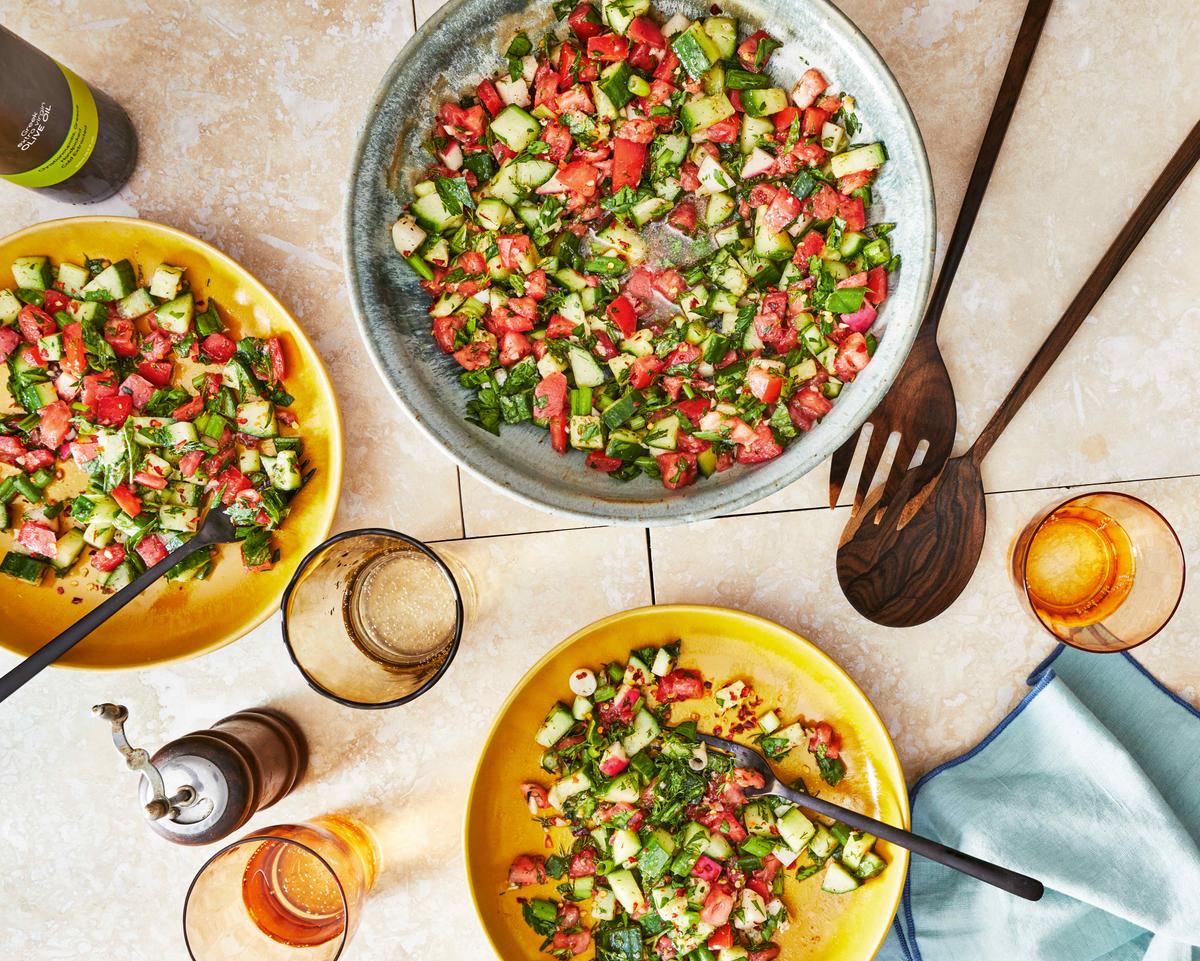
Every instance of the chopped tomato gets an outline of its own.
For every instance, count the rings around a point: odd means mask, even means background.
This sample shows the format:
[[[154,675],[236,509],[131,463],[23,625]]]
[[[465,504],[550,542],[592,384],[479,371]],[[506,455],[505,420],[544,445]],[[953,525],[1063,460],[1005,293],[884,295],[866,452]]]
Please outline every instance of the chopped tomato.
[[[517,886],[527,886],[544,883],[547,877],[544,859],[540,857],[523,854],[516,857],[510,866],[508,878],[510,884]]]
[[[585,459],[586,466],[604,473],[611,473],[619,469],[622,465],[622,461],[617,458],[610,457],[599,451],[590,451]]]
[[[782,453],[783,449],[776,441],[769,426],[765,423],[761,423],[755,431],[756,438],[752,443],[738,447],[736,456],[739,463],[747,464],[758,463],[773,459]]]
[[[141,410],[150,400],[156,389],[152,383],[139,374],[130,374],[122,383],[119,388],[121,393],[130,395],[134,409]]]
[[[8,327],[0,327],[0,361],[6,360],[21,343],[22,341],[20,334],[12,328]]]
[[[572,878],[591,876],[595,874],[596,869],[595,858],[595,850],[587,846],[574,855],[568,870],[568,876]]]
[[[122,544],[114,543],[99,549],[92,554],[90,561],[93,568],[102,573],[111,572],[125,560],[125,550]]]
[[[124,512],[131,517],[139,516],[143,507],[141,498],[126,484],[122,483],[113,488],[110,494]]]
[[[23,307],[18,315],[17,322],[21,335],[28,344],[36,345],[39,339],[52,334],[56,332],[58,328],[54,318],[38,307],[32,304],[28,304]]]
[[[544,155],[547,159],[555,163],[563,161],[570,151],[573,143],[572,136],[568,129],[560,123],[555,122],[547,126],[542,132],[542,139],[547,145],[547,149]]]
[[[636,189],[641,179],[647,153],[647,145],[618,137],[614,140],[613,157],[612,189],[614,193],[626,186]]]
[[[173,375],[174,366],[171,361],[142,361],[137,366],[138,374],[148,382],[157,387],[168,387]]]
[[[773,114],[771,118],[775,126],[777,140],[785,140],[790,131],[792,123],[800,116],[800,110],[794,106],[789,106]]]
[[[180,458],[179,468],[184,477],[191,477],[195,475],[204,457],[203,451],[195,450],[185,454]]]
[[[629,368],[629,385],[636,389],[644,389],[650,386],[654,379],[665,367],[664,361],[655,355],[651,354],[643,357],[638,357]]]
[[[489,113],[494,117],[504,108],[505,104],[491,80],[483,79],[476,87],[476,92],[481,102]]]
[[[698,397],[689,400],[679,401],[674,404],[674,408],[688,418],[693,427],[698,425],[700,420],[709,409],[710,401],[706,398]]]
[[[746,383],[752,395],[761,402],[768,404],[774,403],[779,399],[784,381],[784,377],[779,371],[752,364],[747,370]]]
[[[853,332],[839,345],[834,361],[834,371],[842,381],[852,381],[861,370],[865,368],[870,359],[867,343],[862,333]]]
[[[549,319],[546,333],[547,339],[563,339],[571,337],[578,325],[572,321],[558,314],[553,314]]]
[[[452,103],[448,102],[442,105],[439,118],[445,131],[453,138],[463,143],[471,143],[482,139],[486,122],[484,108],[480,105],[464,108]]]
[[[477,331],[471,342],[452,354],[457,362],[467,370],[477,370],[487,366],[491,363],[493,354],[497,348],[497,340],[494,334],[486,331]]]
[[[165,489],[167,483],[165,478],[155,473],[148,471],[139,471],[134,474],[134,481],[142,486],[157,490],[161,490]]]
[[[574,161],[559,169],[557,176],[558,180],[571,192],[582,198],[589,198],[595,195],[600,177],[599,172],[596,167],[589,163],[582,161]]]
[[[629,43],[626,39],[615,34],[606,34],[587,38],[587,54],[590,59],[608,62],[613,62],[625,60],[629,57]]]
[[[448,354],[454,352],[456,335],[465,326],[466,318],[456,315],[433,318],[433,337],[442,351]]]
[[[837,207],[837,215],[846,222],[846,229],[852,231],[861,231],[865,228],[866,222],[864,200],[860,197],[851,197],[839,196]]]
[[[657,134],[657,127],[651,121],[642,119],[632,119],[623,121],[617,132],[618,138],[641,144],[650,144]]]
[[[62,400],[58,400],[41,408],[38,412],[39,417],[38,438],[43,445],[51,449],[56,449],[62,445],[71,429],[71,422],[72,412],[68,404]]]
[[[886,268],[879,266],[867,272],[867,289],[866,300],[872,304],[877,305],[881,304],[887,297],[888,284]]]
[[[744,69],[751,71],[760,71],[765,67],[771,56],[771,49],[769,45],[763,46],[760,55],[760,45],[763,40],[773,40],[766,31],[757,30],[745,39],[737,48],[737,56]]]
[[[724,885],[713,885],[708,894],[701,911],[701,920],[705,923],[718,928],[726,925],[734,907],[734,896]]]
[[[104,338],[111,347],[116,355],[123,358],[136,356],[138,352],[136,340],[137,332],[132,320],[113,315],[104,324]]]
[[[711,142],[718,143],[733,143],[738,141],[741,120],[738,115],[734,114],[706,128],[703,135]]]
[[[0,435],[0,463],[15,466],[20,458],[26,454],[26,448],[24,444],[19,438],[8,435]]]
[[[670,703],[676,701],[698,699],[702,697],[704,692],[703,678],[699,671],[677,668],[660,678],[656,690],[655,697],[661,703]]]
[[[126,394],[116,394],[100,398],[96,406],[96,421],[99,425],[118,427],[122,425],[132,411],[133,403],[132,398]]]
[[[809,258],[815,256],[819,256],[825,246],[825,238],[816,230],[806,232],[797,246],[795,255],[793,257],[793,262],[807,270]]]
[[[528,337],[523,333],[515,331],[510,331],[503,334],[500,340],[499,360],[502,365],[507,367],[514,365],[530,353],[531,349],[531,344]]]
[[[552,448],[558,453],[565,453],[567,448],[568,433],[567,432],[567,420],[565,416],[558,416],[549,418],[549,428],[551,439]]]
[[[811,106],[816,100],[828,88],[828,82],[821,71],[811,67],[802,76],[793,89],[792,96],[793,103],[799,108],[805,109]]]
[[[794,426],[801,430],[808,431],[813,424],[832,409],[832,404],[817,388],[810,386],[794,394],[788,403],[788,412]]]
[[[529,236],[525,234],[510,235],[506,234],[499,234],[496,239],[501,263],[503,267],[510,270],[519,268],[519,258],[530,254],[532,247],[532,242]]]
[[[588,930],[574,931],[560,931],[554,933],[551,939],[551,947],[555,950],[560,952],[564,951],[573,957],[583,954],[591,947],[592,935]]]
[[[707,941],[707,945],[711,951],[717,951],[732,947],[733,941],[733,933],[731,924],[727,922],[718,927],[709,937]]]
[[[195,396],[190,400],[182,404],[173,411],[172,415],[173,419],[183,421],[191,421],[203,411],[204,402],[200,396]]]
[[[574,9],[568,17],[568,24],[578,38],[585,41],[602,33],[605,29],[599,13],[594,5],[588,2],[581,2]]]
[[[685,201],[676,206],[668,215],[668,223],[682,232],[690,234],[695,229],[698,215],[695,206]]]
[[[205,337],[201,346],[203,354],[215,362],[223,364],[228,362],[233,356],[236,350],[236,343],[224,333],[216,332]]]
[[[161,537],[155,533],[141,539],[137,545],[136,550],[147,568],[152,567],[166,557],[168,553]]]
[[[819,136],[824,125],[829,119],[830,114],[819,107],[812,106],[805,109],[800,133],[805,137]]]
[[[47,313],[52,314],[61,311],[69,311],[73,300],[65,294],[55,290],[51,289],[43,292],[43,302],[42,307]]]
[[[657,457],[662,482],[665,489],[673,490],[688,486],[694,482],[697,476],[697,459],[694,453],[680,451],[662,454]]]
[[[286,378],[287,366],[282,341],[277,337],[270,337],[265,340],[265,346],[270,367],[272,380],[277,383],[281,383]]]
[[[780,189],[775,195],[763,216],[763,224],[770,230],[777,233],[782,231],[795,221],[801,210],[801,201],[786,189]]]
[[[622,293],[609,303],[606,309],[606,314],[608,318],[621,332],[624,338],[631,338],[637,330],[637,315],[632,301]]]
[[[768,944],[764,946],[750,951],[747,956],[747,961],[773,961],[780,953],[780,947],[773,944]]]
[[[539,268],[526,276],[524,290],[527,297],[536,301],[540,301],[546,296],[547,290],[547,276],[544,269]]]
[[[31,555],[49,558],[54,558],[57,553],[57,540],[55,532],[45,525],[37,522],[30,521],[24,523],[17,534],[16,542]]]

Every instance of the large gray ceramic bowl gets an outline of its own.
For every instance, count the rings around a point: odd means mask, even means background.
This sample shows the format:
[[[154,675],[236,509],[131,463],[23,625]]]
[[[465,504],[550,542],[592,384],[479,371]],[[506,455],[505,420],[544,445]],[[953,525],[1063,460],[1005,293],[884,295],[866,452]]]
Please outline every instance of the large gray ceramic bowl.
[[[369,109],[355,157],[344,217],[346,267],[356,315],[369,351],[397,400],[433,440],[466,469],[518,499],[585,521],[645,525],[681,523],[742,508],[782,488],[820,464],[858,428],[889,387],[911,346],[925,306],[934,259],[935,221],[932,184],[921,136],[901,89],[880,56],[854,24],[826,0],[729,0],[722,7],[739,20],[743,35],[762,26],[786,44],[771,59],[771,73],[788,89],[810,64],[820,66],[834,88],[854,93],[867,138],[885,141],[890,157],[878,181],[872,219],[899,223],[890,239],[903,261],[876,328],[881,340],[871,364],[843,393],[824,420],[772,462],[735,468],[678,491],[666,491],[658,481],[643,477],[624,484],[584,467],[582,454],[558,455],[551,450],[548,433],[529,424],[504,427],[498,438],[463,420],[468,393],[457,382],[458,365],[437,348],[430,334],[429,300],[412,269],[395,253],[389,232],[420,173],[433,159],[421,147],[437,107],[445,98],[467,91],[503,63],[502,51],[517,28],[535,36],[553,23],[549,0],[450,0],[409,40],[387,72]],[[665,16],[681,9],[695,17],[708,7],[667,0],[655,4]]]

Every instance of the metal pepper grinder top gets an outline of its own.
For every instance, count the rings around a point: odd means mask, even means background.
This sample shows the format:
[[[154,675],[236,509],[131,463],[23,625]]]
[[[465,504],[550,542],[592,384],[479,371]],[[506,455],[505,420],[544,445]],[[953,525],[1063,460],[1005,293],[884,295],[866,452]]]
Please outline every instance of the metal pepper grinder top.
[[[155,832],[173,842],[188,845],[212,843],[238,830],[259,810],[267,808],[289,794],[303,776],[307,761],[307,747],[302,732],[288,716],[271,709],[251,709],[223,718],[209,728],[183,736],[166,744],[151,757],[145,749],[131,747],[123,729],[129,713],[125,706],[107,703],[94,706],[91,713],[110,722],[113,741],[130,769],[142,774],[139,791],[146,818]]]

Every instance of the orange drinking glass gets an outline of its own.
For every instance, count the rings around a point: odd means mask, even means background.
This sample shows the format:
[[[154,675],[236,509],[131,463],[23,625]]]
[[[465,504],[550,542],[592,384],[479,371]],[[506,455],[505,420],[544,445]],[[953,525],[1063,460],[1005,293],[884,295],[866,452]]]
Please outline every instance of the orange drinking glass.
[[[358,925],[364,901],[376,878],[379,859],[378,848],[366,824],[348,816],[336,814],[319,817],[307,822],[264,828],[222,849],[201,868],[188,891],[184,908],[184,938],[193,961],[314,961],[335,961]]]
[[[1102,491],[1071,497],[1036,516],[1016,538],[1011,559],[1011,572],[1017,590],[1032,615],[1054,636],[1072,646],[1092,652],[1125,651],[1150,639],[1172,618],[1183,593],[1186,564],[1181,544],[1173,528],[1157,510],[1138,498],[1115,492]]]

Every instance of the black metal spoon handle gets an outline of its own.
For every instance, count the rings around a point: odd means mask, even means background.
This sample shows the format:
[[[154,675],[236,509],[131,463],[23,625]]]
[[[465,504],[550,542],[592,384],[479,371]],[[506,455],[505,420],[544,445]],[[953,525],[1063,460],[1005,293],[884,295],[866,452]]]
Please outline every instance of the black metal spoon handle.
[[[794,790],[777,781],[767,789],[754,794],[768,793],[784,797],[801,807],[839,820],[851,827],[868,833],[1029,901],[1039,901],[1044,893],[1044,885],[1035,879],[949,847],[927,838],[893,826],[823,799]]]
[[[5,700],[43,670],[63,656],[98,627],[117,613],[174,566],[200,549],[215,543],[207,523],[196,535],[134,579],[130,583],[83,616],[64,631],[31,654],[0,678],[0,703]]]

